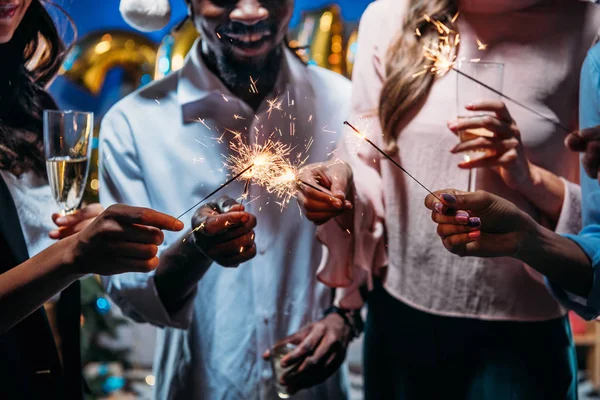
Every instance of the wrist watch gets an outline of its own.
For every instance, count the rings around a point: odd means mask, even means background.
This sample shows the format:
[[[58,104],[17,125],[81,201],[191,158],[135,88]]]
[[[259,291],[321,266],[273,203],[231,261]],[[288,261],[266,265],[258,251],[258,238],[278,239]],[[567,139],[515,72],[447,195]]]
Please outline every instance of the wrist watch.
[[[349,341],[350,341],[358,337],[363,331],[364,327],[364,323],[359,309],[355,310],[349,310],[340,308],[333,305],[325,310],[323,316],[324,317],[330,314],[335,313],[339,315],[343,319],[345,324],[350,328],[350,336]]]

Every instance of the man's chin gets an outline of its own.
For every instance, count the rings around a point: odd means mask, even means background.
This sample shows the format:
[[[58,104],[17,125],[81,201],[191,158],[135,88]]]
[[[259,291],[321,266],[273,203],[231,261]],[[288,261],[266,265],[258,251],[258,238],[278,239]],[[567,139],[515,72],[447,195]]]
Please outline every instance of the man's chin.
[[[249,63],[254,64],[260,64],[267,56],[273,52],[273,47],[272,43],[268,42],[264,42],[258,46],[254,46],[250,47],[246,46],[239,46],[232,44],[229,49],[229,53],[232,58],[239,62]]]

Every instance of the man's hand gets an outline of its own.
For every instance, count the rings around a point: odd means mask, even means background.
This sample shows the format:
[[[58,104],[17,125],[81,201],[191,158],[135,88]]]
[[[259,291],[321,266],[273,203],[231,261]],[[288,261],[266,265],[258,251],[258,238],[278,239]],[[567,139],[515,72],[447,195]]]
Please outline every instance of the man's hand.
[[[52,220],[59,228],[48,233],[50,238],[59,240],[79,232],[92,223],[92,221],[104,211],[104,209],[102,205],[98,203],[93,203],[66,216],[56,213],[52,215]]]
[[[588,176],[593,179],[597,179],[600,183],[600,126],[594,127],[571,133],[566,137],[565,142],[566,145],[570,150],[584,153],[582,160],[582,164]]]
[[[350,327],[346,325],[342,317],[335,313],[331,313],[319,321],[307,325],[295,334],[288,337],[277,343],[275,347],[289,343],[297,345],[296,349],[285,356],[281,361],[282,367],[297,365],[281,377],[282,383],[286,385],[291,394],[303,389],[311,387],[323,382],[336,372],[345,359],[346,352],[350,339]],[[263,355],[264,360],[268,360],[271,352],[267,350]]]
[[[244,211],[244,206],[238,203],[234,199],[224,196],[213,202],[202,206],[192,218],[193,236],[195,244],[206,257],[225,267],[236,267],[240,264],[253,258],[256,254],[256,248],[254,240],[255,234],[253,230],[257,223],[255,216]]]
[[[301,180],[306,182],[323,190],[322,192],[316,190],[304,184],[300,183],[300,191],[297,196],[299,203],[305,211],[307,219],[313,222],[317,225],[323,224],[332,218],[339,216],[347,210],[351,210],[353,206],[349,199],[353,185],[353,178],[352,171],[348,164],[339,161],[337,162],[312,164],[304,167],[300,172],[299,176]]]

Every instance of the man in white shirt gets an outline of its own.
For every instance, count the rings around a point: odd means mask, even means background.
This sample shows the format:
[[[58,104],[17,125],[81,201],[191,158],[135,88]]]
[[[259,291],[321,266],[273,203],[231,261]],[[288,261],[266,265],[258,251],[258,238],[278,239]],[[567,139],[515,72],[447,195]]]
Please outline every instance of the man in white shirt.
[[[104,279],[109,294],[130,318],[160,326],[155,360],[155,399],[277,399],[271,367],[263,353],[276,342],[292,335],[302,367],[285,381],[291,392],[300,390],[294,399],[347,399],[346,372],[341,365],[354,327],[342,311],[331,312],[332,292],[315,277],[324,249],[315,239],[315,226],[302,217],[294,200],[282,208],[275,197],[260,186],[250,185],[245,207],[230,201],[219,201],[183,218],[188,235],[166,234],[160,254],[161,263],[155,274],[126,274]],[[190,14],[203,39],[194,45],[181,70],[149,85],[120,101],[104,118],[100,138],[100,200],[106,206],[117,202],[148,207],[178,215],[230,178],[223,167],[224,157],[232,154],[229,144],[238,132],[246,144],[262,144],[270,137],[293,147],[293,161],[307,157],[309,162],[325,161],[334,147],[348,111],[351,84],[344,78],[327,70],[303,64],[285,44],[284,38],[293,9],[293,0],[188,0]],[[222,192],[237,198],[244,192],[244,182],[234,182]],[[189,234],[204,221],[204,228]]]

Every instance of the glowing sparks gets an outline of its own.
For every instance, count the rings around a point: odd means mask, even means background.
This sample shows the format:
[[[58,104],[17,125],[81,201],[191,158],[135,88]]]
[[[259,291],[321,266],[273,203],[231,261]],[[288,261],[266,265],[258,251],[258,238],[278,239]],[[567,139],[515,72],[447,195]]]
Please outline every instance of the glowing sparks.
[[[211,128],[206,124],[205,120],[201,118],[197,118],[197,122],[198,122],[204,125],[207,129],[211,130]]]
[[[476,41],[478,46],[478,50],[486,50],[487,46],[487,44],[485,44],[482,42],[477,38],[476,37]]]
[[[249,145],[244,143],[240,136],[231,141],[229,147],[233,154],[226,158],[226,166],[233,174],[237,174],[248,166],[253,164],[252,168],[242,175],[242,179],[249,180],[262,186],[267,186],[269,182],[279,175],[282,168],[284,168],[287,164],[286,160],[291,152],[291,147],[283,143],[274,141],[269,139],[263,144],[257,144]]]
[[[282,106],[283,100],[279,100],[279,98],[277,97],[273,99],[268,99],[266,100],[269,107],[267,111],[268,118],[270,118],[273,110],[277,110],[282,111]]]
[[[225,95],[226,94],[222,94],[222,96],[225,101],[225,102],[229,102],[229,101]]]
[[[245,120],[245,118],[237,114],[234,114],[233,116],[234,120]]]
[[[256,94],[258,94],[258,90],[256,84],[259,81],[253,79],[251,75],[250,78],[250,92]]]

